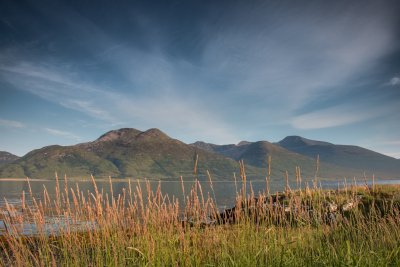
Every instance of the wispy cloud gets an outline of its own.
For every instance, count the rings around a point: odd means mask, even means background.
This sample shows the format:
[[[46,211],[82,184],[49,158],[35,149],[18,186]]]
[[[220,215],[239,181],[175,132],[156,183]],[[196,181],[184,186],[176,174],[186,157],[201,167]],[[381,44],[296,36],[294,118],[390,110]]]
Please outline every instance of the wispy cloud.
[[[393,107],[369,107],[367,113],[364,106],[357,104],[355,105],[340,105],[329,108],[317,110],[304,114],[292,117],[291,123],[292,127],[298,129],[302,129],[306,130],[311,129],[318,129],[336,127],[364,121],[375,118],[393,112]]]
[[[117,121],[117,119],[112,116],[109,111],[101,107],[100,102],[96,105],[95,101],[76,99],[68,99],[58,102],[63,106],[72,109],[80,111],[90,116],[94,117],[103,121],[107,121],[108,122],[112,125],[117,125],[121,123]],[[102,92],[98,92],[96,93],[100,93]]]
[[[69,139],[72,139],[77,141],[81,140],[79,136],[76,135],[66,131],[62,131],[57,129],[47,128],[43,129],[48,133],[52,135],[61,137]]]
[[[26,125],[21,122],[12,120],[1,119],[0,117],[0,125],[1,127],[12,128],[24,128],[25,126]]]
[[[354,114],[351,115],[343,113],[333,113],[330,111],[319,111],[310,113],[298,116],[293,119],[291,124],[294,128],[299,129],[318,129],[334,127],[346,125],[357,122],[362,121],[364,118]]]
[[[388,140],[390,141],[386,141],[378,143],[378,144],[383,145],[399,145],[400,147],[400,140]]]
[[[30,50],[22,54],[18,45],[8,60],[6,51],[0,51],[0,78],[20,90],[26,91],[47,100],[90,117],[96,123],[103,123],[111,127],[121,125],[142,128],[159,127],[178,138],[194,139],[203,138],[207,141],[224,143],[239,141],[237,137],[245,129],[252,129],[259,138],[264,138],[270,124],[280,124],[281,131],[287,131],[291,126],[297,129],[312,129],[342,126],[374,118],[387,112],[371,108],[375,103],[368,84],[361,95],[351,96],[352,84],[370,75],[371,70],[392,51],[397,35],[390,6],[367,3],[349,5],[346,1],[334,1],[325,5],[297,5],[283,1],[279,4],[270,4],[266,1],[265,5],[232,4],[224,7],[224,13],[212,18],[209,11],[197,20],[196,27],[175,24],[175,18],[158,19],[151,11],[129,17],[129,23],[117,35],[102,23],[102,17],[84,17],[89,13],[72,11],[67,5],[62,5],[62,12],[56,13],[38,3],[32,5],[41,7],[43,14],[54,20],[67,37],[73,33],[73,38],[81,40],[75,45],[65,43],[63,38],[56,40],[60,52],[47,53],[48,44],[39,43],[36,51],[41,52],[29,58]],[[323,108],[317,104],[321,99],[330,106],[335,108]],[[397,75],[389,83],[394,86],[399,84]],[[115,24],[128,21],[118,17]]]
[[[396,85],[400,85],[400,77],[394,77],[389,81],[389,85],[396,86]]]
[[[107,122],[109,126],[128,125],[143,129],[157,127],[164,129],[178,137],[192,141],[200,136],[206,140],[216,142],[236,142],[240,139],[235,137],[234,132],[219,116],[211,111],[200,101],[192,97],[181,97],[172,89],[175,85],[179,91],[183,86],[177,82],[166,82],[163,88],[156,87],[168,78],[158,80],[154,87],[159,89],[156,94],[148,93],[138,94],[108,89],[87,81],[74,82],[74,73],[57,70],[57,66],[50,66],[46,67],[25,63],[11,67],[1,66],[0,70],[4,75],[2,77],[19,89],[26,91],[67,108],[79,111],[96,119]],[[70,138],[74,138],[72,134],[60,132],[54,129],[46,129],[49,133]],[[161,68],[159,74],[168,77],[170,73]],[[141,81],[137,84],[145,84]],[[147,76],[146,80],[151,78]]]
[[[48,65],[45,67],[37,64],[22,62],[12,66],[8,66],[0,65],[0,76],[7,81],[20,90],[26,91],[52,102],[56,103],[68,108],[76,110],[110,123],[116,123],[117,119],[113,117],[104,109],[102,105],[95,106],[96,100],[101,99],[110,99],[113,94],[104,89],[99,89],[95,86],[89,84],[80,78],[76,77],[75,73],[69,72],[61,69],[56,65]]]
[[[388,22],[384,12],[379,11],[372,21],[369,15],[371,11],[363,7],[359,10],[348,9],[337,17],[328,16],[322,19],[315,15],[317,11],[311,8],[311,12],[306,9],[293,10],[293,16],[274,20],[278,27],[271,28],[262,23],[266,10],[252,11],[253,17],[247,17],[225,28],[223,32],[218,32],[210,39],[205,54],[209,67],[219,72],[219,75],[229,75],[231,83],[229,87],[248,95],[254,94],[261,98],[265,99],[265,103],[274,107],[279,106],[291,111],[302,107],[326,93],[330,93],[333,87],[336,95],[346,92],[349,84],[355,77],[365,72],[381,58],[392,50],[395,33],[387,26]],[[354,20],[354,11],[358,12],[357,22],[350,26],[348,22]],[[239,13],[245,13],[245,9]]]

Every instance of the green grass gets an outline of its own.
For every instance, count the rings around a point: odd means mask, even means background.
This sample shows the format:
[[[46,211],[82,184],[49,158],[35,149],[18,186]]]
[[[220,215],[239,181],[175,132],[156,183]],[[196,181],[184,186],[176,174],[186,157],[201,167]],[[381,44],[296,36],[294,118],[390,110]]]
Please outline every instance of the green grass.
[[[0,266],[7,266],[176,266],[400,266],[400,186],[349,187],[339,191],[330,191],[317,188],[302,190],[289,190],[274,196],[262,195],[258,199],[265,199],[265,204],[261,205],[254,202],[251,190],[244,188],[237,195],[237,208],[243,205],[244,209],[237,209],[234,223],[203,225],[206,218],[220,219],[216,211],[214,198],[205,198],[199,183],[190,189],[186,188],[185,202],[181,203],[169,196],[164,195],[160,190],[152,191],[148,183],[144,189],[138,184],[131,184],[119,195],[108,194],[97,191],[93,194],[82,193],[77,186],[69,186],[69,191],[58,192],[55,198],[50,199],[45,191],[41,201],[33,200],[32,206],[23,202],[21,207],[6,206],[11,215],[17,209],[22,212],[13,217],[7,216],[3,218],[9,226],[8,231],[0,239]],[[41,229],[47,216],[62,216],[70,220],[62,231],[52,235],[39,230],[35,236],[19,236],[16,222],[30,220]],[[338,209],[335,221],[326,222],[327,203],[337,203]],[[73,231],[74,221],[88,222],[86,231]],[[342,212],[343,205],[350,202],[355,202],[355,208]],[[272,205],[275,198],[281,198],[279,205]],[[292,209],[284,212],[283,204]],[[97,227],[89,230],[94,223]],[[242,180],[247,179],[242,172]]]

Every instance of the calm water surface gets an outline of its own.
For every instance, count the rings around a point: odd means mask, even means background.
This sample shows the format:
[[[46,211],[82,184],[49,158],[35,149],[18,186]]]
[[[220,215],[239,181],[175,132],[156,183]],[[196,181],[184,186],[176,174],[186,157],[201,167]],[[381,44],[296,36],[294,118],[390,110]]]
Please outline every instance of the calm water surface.
[[[29,183],[25,180],[12,181],[0,179],[0,236],[5,230],[5,223],[1,218],[8,215],[4,208],[6,202],[17,207],[21,205],[22,196],[24,191],[26,201],[29,201]],[[206,199],[209,196],[216,199],[217,205],[220,210],[234,206],[236,193],[239,192],[242,186],[241,182],[227,181],[213,181],[213,191],[209,182],[204,181],[199,184],[201,184],[203,194]],[[181,181],[149,181],[150,189],[155,192],[160,184],[162,193],[168,195],[171,200],[174,197],[179,199],[182,204],[184,194]],[[30,184],[33,196],[38,200],[43,199],[43,192],[45,187],[50,197],[55,196],[56,192],[56,181],[30,180]],[[338,181],[320,180],[319,186],[326,189],[331,188],[335,189],[344,187],[346,185],[356,184],[361,185],[365,184],[365,180],[342,180]],[[89,193],[94,193],[94,187],[91,181],[68,181],[68,188],[73,188],[75,191],[78,184],[80,190],[86,197]],[[129,185],[128,180],[118,180],[112,182],[113,192],[114,196],[123,195],[123,189],[128,190]],[[266,184],[265,180],[255,180],[247,183],[247,193],[251,187],[256,195],[266,190]],[[46,226],[53,230],[62,227],[65,223],[62,218],[50,217],[46,219]],[[283,191],[285,186],[283,179],[272,179],[270,183],[270,192]],[[134,193],[137,186],[141,186],[145,200],[147,195],[146,182],[142,180],[131,180],[131,188]],[[109,181],[103,180],[97,180],[96,183],[99,191],[110,195],[110,185]],[[31,234],[36,232],[36,226],[25,222],[20,232],[23,234]],[[375,184],[400,184],[400,179],[384,180],[375,179]],[[194,181],[184,181],[183,183],[186,197],[195,183]],[[64,181],[60,180],[60,191],[64,193]],[[290,183],[292,189],[298,188],[295,182]],[[369,180],[366,183],[370,185],[373,181]],[[307,181],[311,188],[311,179]],[[74,226],[79,229],[81,225]]]
[[[213,181],[213,191],[208,181],[202,181],[201,184],[204,197],[211,196],[215,196],[217,203],[220,208],[233,205],[235,201],[236,192],[239,192],[242,186],[241,182],[227,181]],[[26,180],[10,181],[0,179],[0,208],[4,205],[6,199],[9,204],[16,204],[21,203],[22,193],[29,194],[29,185]],[[182,181],[149,181],[151,190],[155,192],[160,184],[163,195],[167,193],[172,200],[172,196],[181,200],[183,199]],[[29,180],[33,195],[36,199],[41,199],[45,187],[50,196],[55,196],[56,181],[52,180],[47,181],[39,180]],[[328,180],[320,180],[318,185],[325,189],[343,187],[345,184],[350,185],[356,183],[359,185],[365,184],[365,180],[340,180],[336,181]],[[88,192],[94,193],[94,188],[91,181],[68,181],[68,187],[76,190],[77,183],[80,189],[86,196]],[[265,180],[254,180],[247,183],[247,187],[248,193],[251,186],[255,194],[266,191],[266,184]],[[118,194],[122,194],[123,189],[128,190],[129,185],[128,180],[117,180],[112,183],[114,196],[118,196]],[[284,183],[283,179],[272,179],[270,183],[270,192],[275,192],[284,190]],[[110,194],[110,184],[108,180],[97,180],[96,183],[99,191]],[[131,185],[132,191],[135,191],[137,186],[140,185],[144,194],[146,193],[146,182],[142,180],[131,180]],[[375,184],[400,184],[400,179],[388,179],[382,180],[376,179]],[[184,181],[183,183],[186,196],[188,194],[195,183],[194,181]],[[60,190],[64,192],[64,181],[60,179]],[[297,187],[296,183],[291,181],[290,185],[293,190]],[[311,178],[307,183],[312,186]],[[373,181],[369,180],[366,182],[370,185]],[[303,182],[303,189],[304,187],[306,182]]]
[[[209,182],[200,182],[205,199],[209,195],[217,199],[217,203],[221,208],[233,205],[235,201],[236,192],[240,191],[242,184],[241,182],[227,181],[213,181],[213,191]],[[22,192],[25,192],[25,196],[29,194],[29,185],[26,180],[12,181],[2,181],[0,178],[0,207],[5,204],[5,199],[12,204],[17,204],[21,202]],[[182,189],[182,185],[181,181],[149,181],[151,190],[155,192],[160,184],[162,193],[168,195],[171,200],[173,196],[182,202],[184,193]],[[52,180],[50,181],[41,181],[29,180],[33,195],[37,199],[42,199],[44,188],[48,191],[50,197],[55,195],[56,182]],[[94,187],[91,181],[68,181],[68,187],[76,190],[77,183],[80,191],[87,195],[87,192],[94,193]],[[112,183],[114,196],[122,195],[123,189],[128,190],[129,184],[128,180],[117,180]],[[265,181],[257,181],[247,182],[248,191],[252,187],[255,193],[265,191],[266,187]],[[95,182],[99,191],[110,194],[110,184],[108,180],[100,180]],[[132,191],[135,191],[137,186],[140,185],[145,196],[147,193],[146,182],[142,180],[131,180],[131,185]],[[183,181],[185,195],[188,195],[195,183],[194,181]],[[283,189],[283,183],[275,182],[270,185],[270,191],[277,191]],[[59,181],[61,193],[64,192],[64,180]]]

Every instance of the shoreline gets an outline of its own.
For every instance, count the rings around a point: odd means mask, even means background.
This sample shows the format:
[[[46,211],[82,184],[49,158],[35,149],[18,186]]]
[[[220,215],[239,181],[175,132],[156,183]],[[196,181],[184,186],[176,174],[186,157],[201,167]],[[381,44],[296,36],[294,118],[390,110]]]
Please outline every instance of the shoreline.
[[[0,178],[0,182],[5,181],[27,181],[27,178]],[[53,181],[50,179],[45,179],[39,178],[41,179],[29,179],[30,183],[32,181]]]

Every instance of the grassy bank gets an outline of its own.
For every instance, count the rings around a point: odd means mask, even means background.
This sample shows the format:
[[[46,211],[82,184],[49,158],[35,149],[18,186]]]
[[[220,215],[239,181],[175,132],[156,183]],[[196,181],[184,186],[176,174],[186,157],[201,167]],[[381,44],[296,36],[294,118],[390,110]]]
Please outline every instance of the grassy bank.
[[[138,184],[129,184],[121,195],[107,194],[95,187],[95,193],[82,192],[77,185],[67,185],[68,190],[61,191],[57,188],[55,198],[50,199],[45,188],[41,200],[32,199],[29,206],[24,198],[20,207],[8,205],[2,214],[6,229],[0,239],[0,266],[57,266],[61,265],[84,266],[253,266],[261,265],[282,266],[400,266],[400,186],[349,187],[335,191],[316,188],[301,188],[271,195],[265,194],[257,195],[249,188],[243,187],[238,190],[236,208],[231,210],[229,214],[217,210],[213,192],[204,195],[199,182],[192,188],[181,188],[185,197],[184,202],[163,194],[160,189],[151,190],[149,184],[144,189]],[[28,236],[20,234],[21,225],[29,222],[37,227],[37,233]],[[61,182],[69,184],[67,180]]]

